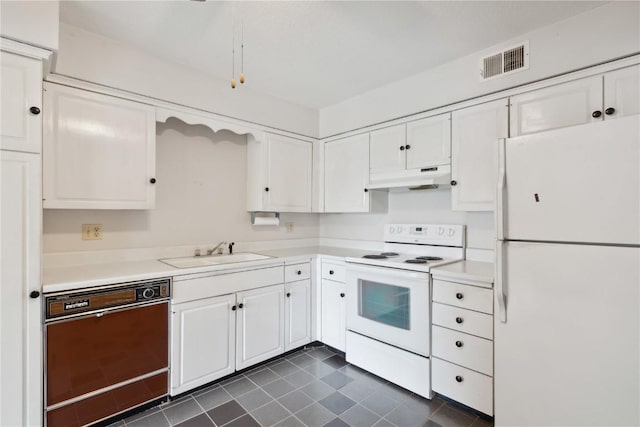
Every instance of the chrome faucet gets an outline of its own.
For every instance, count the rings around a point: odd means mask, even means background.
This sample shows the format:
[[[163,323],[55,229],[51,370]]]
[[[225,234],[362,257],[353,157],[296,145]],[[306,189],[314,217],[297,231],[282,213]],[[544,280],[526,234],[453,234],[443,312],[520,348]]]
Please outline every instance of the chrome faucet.
[[[222,241],[213,248],[207,250],[207,256],[213,255],[217,250],[218,252],[218,254],[222,254],[224,249],[224,248],[221,247],[226,244],[227,244],[227,241]]]

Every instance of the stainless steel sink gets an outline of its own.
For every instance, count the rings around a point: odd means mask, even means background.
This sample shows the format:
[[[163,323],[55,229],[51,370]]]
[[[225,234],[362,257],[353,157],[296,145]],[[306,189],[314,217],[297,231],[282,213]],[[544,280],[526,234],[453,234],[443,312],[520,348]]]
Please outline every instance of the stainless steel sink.
[[[204,256],[197,256],[184,257],[161,259],[159,261],[177,268],[189,268],[234,263],[260,260],[272,258],[273,257],[249,252],[244,253]]]

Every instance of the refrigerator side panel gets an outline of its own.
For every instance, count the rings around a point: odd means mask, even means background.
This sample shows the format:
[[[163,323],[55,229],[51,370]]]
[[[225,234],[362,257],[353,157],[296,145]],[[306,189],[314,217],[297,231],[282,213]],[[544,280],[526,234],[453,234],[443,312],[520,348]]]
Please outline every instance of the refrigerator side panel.
[[[495,317],[495,422],[497,426],[511,426],[640,425],[640,248],[513,242],[505,242],[503,248],[505,265],[502,284],[506,299],[506,323]]]
[[[599,243],[610,243],[640,245],[640,120],[638,115],[603,122],[561,129],[507,140],[505,149],[506,177],[506,189],[505,200],[499,208],[505,209],[505,239],[512,240]]]

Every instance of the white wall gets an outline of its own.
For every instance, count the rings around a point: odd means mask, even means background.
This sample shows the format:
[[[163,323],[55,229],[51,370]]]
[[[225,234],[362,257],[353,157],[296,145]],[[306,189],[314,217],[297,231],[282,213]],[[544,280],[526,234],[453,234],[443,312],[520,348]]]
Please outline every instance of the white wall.
[[[199,109],[313,137],[318,136],[318,110],[297,105],[253,91],[248,87],[243,86],[231,91],[228,81],[214,78],[198,71],[182,66],[166,62],[130,46],[67,24],[60,23],[60,48],[54,70],[55,73]]]
[[[223,131],[215,133],[205,126],[190,126],[176,119],[169,119],[166,124],[157,123],[157,160],[156,209],[146,211],[44,210],[44,252],[85,251],[110,249],[212,244],[223,240],[248,241],[318,237],[318,214],[281,214],[281,227],[255,227],[250,224],[250,217],[246,210],[246,137]],[[81,241],[81,224],[94,224],[103,224],[104,239],[95,241]],[[293,233],[286,233],[285,222],[294,222]]]
[[[493,212],[451,212],[451,193],[449,188],[438,188],[440,189],[407,192],[389,193],[388,208],[387,213],[353,214],[325,214],[320,216],[320,237],[344,239],[383,241],[383,225],[387,223],[426,223],[467,224],[467,247],[474,249],[486,249],[493,250],[495,242]]]
[[[613,2],[571,18],[534,31],[479,52],[412,76],[375,89],[337,104],[320,110],[320,137],[326,137],[362,127],[443,106],[578,69],[624,56],[640,52],[640,2]],[[528,39],[530,43],[530,66],[528,70],[481,83],[479,77],[479,66],[480,58],[516,44]]]
[[[59,6],[59,2],[54,0],[46,1],[10,1],[4,0],[0,2],[0,35],[5,37],[52,50],[58,50]]]

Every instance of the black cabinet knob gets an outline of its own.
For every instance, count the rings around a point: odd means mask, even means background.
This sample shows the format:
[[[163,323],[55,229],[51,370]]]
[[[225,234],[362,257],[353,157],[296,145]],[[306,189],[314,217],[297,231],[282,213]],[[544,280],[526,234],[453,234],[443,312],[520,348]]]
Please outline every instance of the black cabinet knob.
[[[267,192],[269,191],[269,187],[265,187],[264,191],[265,189],[265,192]]]
[[[29,110],[32,114],[36,115],[40,114],[41,111],[40,108],[36,107],[37,106],[33,106],[29,108]]]
[[[453,180],[450,182],[451,186],[455,186],[457,185],[457,181]]]
[[[345,293],[340,293],[340,297],[344,298],[345,297]]]
[[[291,294],[289,291],[287,294],[286,292],[286,296],[288,299],[291,295]]]
[[[455,343],[456,347],[461,348],[463,346],[463,342],[459,341],[456,341]]]
[[[601,111],[597,110],[593,112],[592,115],[593,118],[597,118],[601,117],[602,113]]]
[[[411,146],[407,144],[405,147],[407,151],[408,150],[412,147]]]
[[[31,292],[29,296],[34,299],[39,297],[40,296],[40,292],[35,290]]]
[[[405,150],[405,146],[400,146],[399,149],[400,147],[400,151],[404,151]]]
[[[238,306],[239,309],[242,309],[243,307],[243,303],[240,303]]]
[[[613,115],[615,112],[616,110],[614,109],[616,108],[610,107],[606,109],[605,112],[606,115]]]
[[[149,182],[152,184],[155,184],[156,182],[156,178],[150,178]]]
[[[364,190],[365,193],[369,191],[366,187]]]
[[[457,322],[455,323],[462,324],[463,322],[463,318],[459,317],[456,317],[455,321]]]
[[[334,273],[334,270],[330,270],[329,273],[331,275],[335,274]]]
[[[461,376],[457,376],[456,375],[455,380],[460,383],[463,381],[463,377]]]
[[[461,293],[456,293],[456,298],[459,300],[463,299],[463,294]]]
[[[301,269],[300,271],[299,269],[297,272],[297,275],[301,275],[302,273]]]
[[[232,311],[236,311],[237,308],[236,305],[233,305],[231,308]]]

